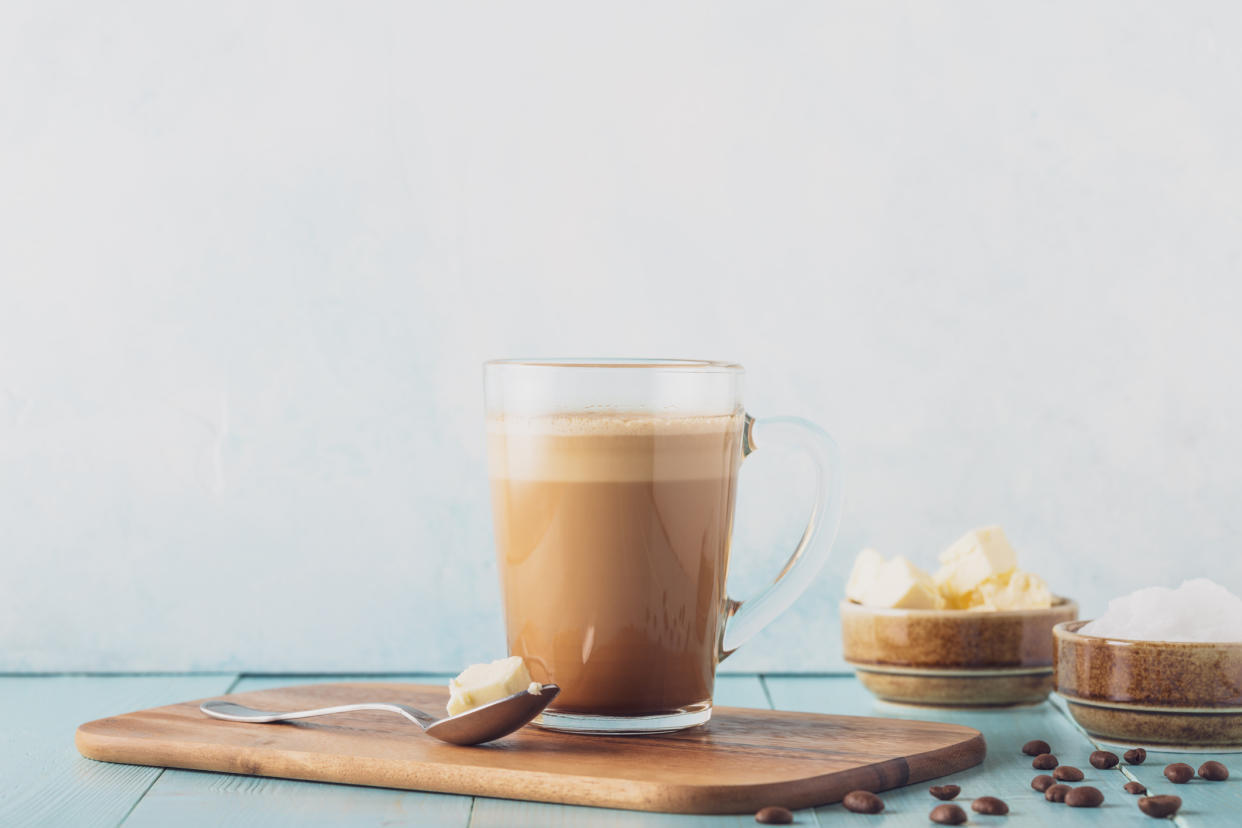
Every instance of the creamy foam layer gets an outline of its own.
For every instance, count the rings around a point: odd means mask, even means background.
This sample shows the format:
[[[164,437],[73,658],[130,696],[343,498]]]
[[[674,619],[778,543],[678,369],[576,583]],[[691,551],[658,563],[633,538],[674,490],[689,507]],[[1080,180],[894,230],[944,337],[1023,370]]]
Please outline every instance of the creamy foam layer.
[[[644,414],[561,414],[535,417],[489,416],[487,426],[490,476],[495,479],[576,482],[691,480],[715,478],[735,474],[740,457],[740,444],[744,415],[740,412],[728,415],[673,417]]]
[[[492,415],[487,418],[488,434],[558,436],[624,436],[697,434],[729,432],[741,428],[744,416],[741,411],[729,414],[683,416],[675,417],[641,413],[579,413],[532,416]]]

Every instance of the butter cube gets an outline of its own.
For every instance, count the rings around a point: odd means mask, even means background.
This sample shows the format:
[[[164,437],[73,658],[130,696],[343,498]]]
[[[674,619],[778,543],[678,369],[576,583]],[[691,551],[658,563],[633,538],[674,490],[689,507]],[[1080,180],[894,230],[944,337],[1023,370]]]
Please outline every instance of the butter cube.
[[[963,608],[974,610],[1008,610],[1046,608],[1052,605],[1052,595],[1045,582],[1038,576],[1032,573],[1015,570],[1013,572],[995,576],[986,580],[965,597]]]
[[[1016,555],[1000,526],[991,526],[970,531],[940,555],[941,566],[934,577],[935,584],[950,606],[960,607],[962,597],[989,579],[1015,570],[1017,566]]]
[[[447,708],[448,715],[455,715],[540,685],[533,682],[522,657],[514,656],[483,664],[474,664],[449,681],[450,697]]]
[[[876,581],[885,562],[883,557],[876,549],[866,548],[858,555],[852,568],[846,587],[846,595],[847,599],[860,603],[864,602],[865,595]]]
[[[861,603],[868,606],[913,609],[937,609],[942,603],[932,578],[901,555],[883,564],[871,586],[866,592]]]

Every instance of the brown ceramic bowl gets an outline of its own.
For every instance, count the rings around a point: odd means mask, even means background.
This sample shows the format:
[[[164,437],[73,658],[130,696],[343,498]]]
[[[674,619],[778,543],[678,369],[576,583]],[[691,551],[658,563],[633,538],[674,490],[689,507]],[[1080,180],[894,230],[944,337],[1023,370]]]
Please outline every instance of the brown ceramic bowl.
[[[1053,688],[1053,626],[1077,618],[1077,603],[1057,596],[1051,608],[1001,611],[873,609],[848,600],[841,604],[844,656],[866,688],[880,699],[904,703],[938,706],[999,706],[1043,701]]]
[[[1056,644],[1056,687],[1076,721],[1091,734],[1120,743],[1153,745],[1171,748],[1242,748],[1242,643],[1198,643],[1137,641],[1081,635],[1077,632],[1087,621],[1060,624],[1053,630]]]

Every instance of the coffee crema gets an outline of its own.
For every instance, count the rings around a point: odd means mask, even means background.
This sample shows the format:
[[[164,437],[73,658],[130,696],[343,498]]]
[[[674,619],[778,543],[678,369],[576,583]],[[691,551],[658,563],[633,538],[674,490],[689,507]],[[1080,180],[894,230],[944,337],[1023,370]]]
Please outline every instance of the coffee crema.
[[[510,654],[524,656],[536,680],[556,683],[563,689],[551,709],[567,713],[624,716],[669,714],[710,704],[725,604],[725,587],[744,415],[732,415],[673,417],[639,414],[561,414],[538,417],[495,416],[488,419],[489,468]]]

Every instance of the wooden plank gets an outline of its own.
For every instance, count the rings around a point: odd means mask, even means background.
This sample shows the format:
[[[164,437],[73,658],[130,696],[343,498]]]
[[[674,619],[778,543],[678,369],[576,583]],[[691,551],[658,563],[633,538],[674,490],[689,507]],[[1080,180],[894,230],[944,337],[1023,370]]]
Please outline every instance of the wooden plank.
[[[782,677],[764,677],[774,705],[779,709],[801,710],[955,723],[974,727],[983,732],[988,744],[988,757],[982,765],[935,780],[883,793],[885,826],[927,826],[930,810],[939,803],[926,790],[933,784],[959,784],[963,790],[957,802],[979,823],[1000,819],[979,817],[969,810],[971,800],[988,794],[1005,800],[1011,809],[1005,825],[1045,824],[1106,826],[1138,815],[1133,797],[1121,790],[1125,780],[1116,770],[1102,771],[1092,768],[1087,760],[1095,745],[1048,703],[1022,707],[987,709],[946,709],[910,707],[877,701],[852,677]],[[1097,786],[1105,795],[1105,805],[1097,809],[1077,809],[1046,802],[1041,794],[1030,788],[1030,780],[1038,773],[1019,749],[1026,741],[1038,738],[1047,740],[1063,763],[1082,768],[1086,777],[1081,784]],[[877,824],[874,816],[851,814],[839,804],[816,809],[822,824],[868,826]]]
[[[479,798],[470,819],[471,798],[175,770],[95,763],[76,756],[66,732],[79,720],[169,701],[224,692],[232,677],[218,676],[66,677],[1,677],[0,750],[0,824],[116,825],[133,806],[127,825],[276,825],[467,825],[489,826],[526,825],[675,826],[682,827],[754,825],[752,818],[654,814]],[[953,721],[981,728],[989,738],[990,757],[983,767],[951,777],[965,789],[959,803],[969,810],[970,795],[990,792],[1005,798],[1013,809],[1008,820],[978,818],[974,821],[1013,825],[1046,823],[1109,825],[1122,819],[1146,821],[1136,809],[1137,798],[1119,791],[1126,780],[1137,779],[1156,792],[1178,794],[1187,803],[1175,824],[1183,826],[1234,826],[1242,778],[1242,761],[1233,757],[1151,751],[1146,765],[1097,772],[1085,760],[1094,744],[1080,732],[1077,746],[1067,730],[1079,732],[1069,719],[1049,721],[1043,717],[1053,706],[994,711],[939,711],[878,703],[849,677],[779,677],[764,679],[776,704],[793,709]],[[1034,772],[1015,747],[1035,735],[1049,740],[1107,794],[1106,807],[1095,812],[1048,805],[1026,786]],[[934,805],[924,784],[886,793],[885,825],[927,825],[926,815]],[[1234,766],[1235,776],[1225,783],[1194,782],[1177,787],[1163,779],[1162,770],[1171,761],[1185,761],[1196,767],[1210,757]],[[717,702],[723,705],[767,706],[764,688],[757,677],[732,675],[718,680]],[[237,689],[255,689],[301,683],[341,681],[341,677],[274,677],[247,678]],[[832,806],[819,815],[835,824],[874,825],[881,821]],[[797,824],[816,824],[816,813],[800,811]],[[1012,762],[1001,762],[1004,743],[1012,748]],[[416,676],[400,680],[439,681],[448,677]],[[1023,797],[1001,792],[1017,784]],[[133,805],[156,776],[148,797]],[[1013,717],[1013,727],[1004,727],[1002,720]]]
[[[471,797],[211,773],[170,769],[158,780],[125,825],[261,825],[277,827],[287,825],[392,825],[465,826],[470,819]],[[607,812],[656,821],[637,824],[659,824],[664,815],[639,815],[631,812],[482,799],[478,801],[501,804],[499,809],[487,804],[477,816],[486,822],[499,812],[499,825],[513,824],[506,815],[510,805],[529,805],[520,812],[533,824],[549,824],[569,813],[588,812],[577,824],[591,824]],[[720,704],[767,708],[766,695],[756,675],[730,675],[718,677],[716,696]],[[373,677],[246,676],[236,686],[238,692],[298,684],[359,680]],[[382,677],[386,681],[447,683],[448,675]],[[680,825],[696,826],[695,817],[676,816]],[[734,817],[711,818],[711,824],[734,824]]]
[[[117,826],[160,773],[160,769],[95,762],[81,757],[73,745],[73,729],[83,721],[204,695],[226,692],[236,678],[231,674],[177,676],[0,676],[0,825]]]
[[[718,707],[707,726],[636,739],[615,736],[587,738],[527,727],[494,745],[466,749],[410,734],[372,711],[341,713],[329,720],[270,725],[223,723],[204,717],[194,700],[80,725],[76,743],[85,756],[112,761],[419,790],[675,813],[744,814],[778,799],[795,808],[835,800],[864,781],[879,790],[976,764],[983,756],[983,736],[971,728],[944,724]],[[441,709],[449,697],[445,685],[342,683],[261,690],[229,695],[229,700],[263,709],[287,710],[353,704],[382,695],[427,710]]]
[[[419,826],[461,828],[469,823],[471,797],[249,776],[171,769],[164,773],[134,810],[124,825],[161,827],[171,825],[210,828],[217,826],[349,826],[354,825]],[[240,692],[301,684],[349,681],[396,681],[418,683],[447,683],[449,676],[419,674],[410,676],[360,677],[267,676],[243,678],[234,690]]]
[[[569,806],[478,797],[475,801],[470,828],[580,828],[718,828],[738,828],[756,825],[751,815],[704,816],[681,814],[660,814],[578,806]],[[766,694],[758,675],[722,675],[717,677],[714,702],[723,706],[769,708]],[[798,825],[816,825],[814,812],[808,809],[798,813]]]
[[[115,825],[133,808],[127,825],[274,825],[398,825],[505,826],[509,825],[694,826],[754,825],[752,818],[653,814],[478,798],[470,819],[471,798],[186,771],[98,763],[76,756],[69,735],[73,725],[85,719],[177,700],[225,692],[233,677],[225,675],[189,676],[114,676],[0,677],[0,775],[0,825]],[[1186,803],[1175,824],[1183,826],[1235,826],[1242,779],[1242,760],[1231,757],[1151,751],[1146,765],[1103,772],[1090,768],[1085,755],[1096,746],[1082,733],[1076,746],[1065,726],[1078,731],[1067,718],[1061,725],[1043,717],[1053,706],[977,712],[905,708],[874,701],[853,679],[838,677],[769,677],[765,680],[776,704],[793,709],[953,721],[980,728],[989,738],[990,756],[982,768],[955,775],[951,780],[964,786],[961,804],[969,810],[970,794],[990,792],[1005,798],[1014,809],[1006,825],[1058,823],[1106,825],[1125,819],[1146,822],[1136,809],[1136,798],[1119,790],[1126,780],[1137,779],[1156,792],[1178,794]],[[1094,812],[1047,805],[1026,786],[1034,772],[1015,747],[1035,735],[1050,740],[1107,795],[1106,807]],[[886,793],[885,825],[927,826],[926,815],[934,804],[923,785]],[[1209,757],[1233,766],[1235,776],[1225,783],[1194,782],[1176,787],[1162,777],[1165,764],[1183,760],[1196,767]],[[764,687],[755,676],[729,675],[718,679],[717,702],[723,705],[766,706]],[[342,680],[338,677],[276,676],[244,679],[238,690]],[[876,818],[850,814],[839,806],[820,809],[833,824],[875,825]],[[815,811],[799,812],[797,824],[816,824]],[[400,680],[439,681],[448,677],[414,676]],[[1018,785],[1022,798],[1001,791]],[[1006,743],[1013,761],[1001,762]],[[158,776],[147,797],[138,800]]]

